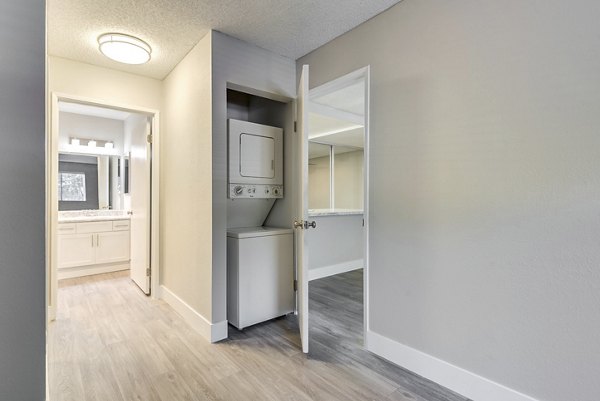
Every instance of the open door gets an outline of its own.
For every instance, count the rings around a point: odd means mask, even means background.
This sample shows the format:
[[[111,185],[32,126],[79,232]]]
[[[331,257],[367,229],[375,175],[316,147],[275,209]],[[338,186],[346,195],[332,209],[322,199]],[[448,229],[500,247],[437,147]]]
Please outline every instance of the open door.
[[[296,192],[295,213],[296,217],[294,222],[296,247],[297,312],[303,352],[308,354],[309,346],[309,318],[308,295],[308,249],[306,239],[308,229],[316,227],[316,222],[308,222],[308,125],[309,65],[303,65],[298,92],[297,106],[296,159],[295,164],[296,172],[295,176],[296,180],[295,187]]]
[[[131,201],[131,220],[130,224],[131,236],[131,255],[130,270],[131,278],[145,294],[150,294],[150,238],[151,206],[151,122],[148,117],[140,115],[130,116],[128,123],[131,123],[131,148],[129,164],[129,190]]]

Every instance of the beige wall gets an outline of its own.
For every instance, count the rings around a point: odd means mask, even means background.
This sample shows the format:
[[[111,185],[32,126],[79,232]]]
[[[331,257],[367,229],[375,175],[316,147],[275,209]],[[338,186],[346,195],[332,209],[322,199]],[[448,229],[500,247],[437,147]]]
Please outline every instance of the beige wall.
[[[53,56],[48,56],[48,83],[49,91],[88,98],[99,101],[116,103],[128,106],[148,108],[159,110],[161,106],[161,96],[162,82],[158,80],[83,63]]]
[[[600,195],[600,95],[599,86],[600,54],[598,50],[600,3],[591,0],[563,1],[406,0],[298,61],[310,64],[312,87],[371,64],[370,266],[369,289],[370,330],[380,335],[541,400],[554,401],[564,400],[595,401],[600,393],[600,312],[600,245],[599,203]],[[446,374],[444,384],[462,385]],[[474,399],[494,399],[488,392]]]
[[[212,204],[211,83],[211,35],[207,34],[165,79],[163,90],[163,128],[161,143],[161,283],[211,323],[213,318],[211,306],[212,282]]]
[[[362,150],[335,154],[334,161],[334,192],[335,208],[348,209],[362,209],[364,201],[364,180],[363,167],[364,159]]]
[[[308,192],[309,196],[309,209],[323,209],[330,208],[330,160],[329,156],[323,156],[310,159],[309,162],[309,175],[308,180],[309,188]]]
[[[362,209],[364,200],[364,173],[363,175],[364,151],[355,151],[335,154],[334,159],[334,207],[337,209]],[[309,209],[324,209],[330,207],[330,163],[329,156],[324,156],[310,159],[309,164]]]

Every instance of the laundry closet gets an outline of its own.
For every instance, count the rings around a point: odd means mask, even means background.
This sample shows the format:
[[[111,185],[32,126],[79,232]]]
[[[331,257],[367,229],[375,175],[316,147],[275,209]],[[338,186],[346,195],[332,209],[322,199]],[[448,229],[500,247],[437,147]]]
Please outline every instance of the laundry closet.
[[[240,329],[274,318],[294,312],[295,306],[294,279],[294,234],[291,228],[265,224],[276,203],[290,196],[285,192],[292,189],[284,180],[284,129],[287,104],[229,88],[227,94],[227,289],[227,318],[230,324]]]

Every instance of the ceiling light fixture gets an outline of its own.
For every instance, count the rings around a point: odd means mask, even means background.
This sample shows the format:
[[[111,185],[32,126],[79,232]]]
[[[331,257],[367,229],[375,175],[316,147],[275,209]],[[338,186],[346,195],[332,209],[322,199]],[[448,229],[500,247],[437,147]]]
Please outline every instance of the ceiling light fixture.
[[[99,50],[106,56],[111,59],[122,63],[131,64],[144,64],[150,60],[152,51],[151,47],[145,42],[138,38],[129,35],[117,33],[107,33],[102,35],[98,38]]]

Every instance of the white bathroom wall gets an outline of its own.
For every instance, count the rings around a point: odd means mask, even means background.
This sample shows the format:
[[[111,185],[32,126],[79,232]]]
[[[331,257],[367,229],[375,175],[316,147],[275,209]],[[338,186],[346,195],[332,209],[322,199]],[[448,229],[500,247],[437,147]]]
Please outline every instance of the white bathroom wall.
[[[283,98],[295,98],[296,91],[295,76],[295,62],[291,60],[223,34],[213,30],[212,35],[212,264],[212,296],[212,322],[226,322],[226,237],[227,213],[227,84],[234,84],[281,96]],[[284,130],[284,141],[288,147],[291,143],[291,130],[288,125]],[[292,123],[291,116],[286,116],[286,122]],[[286,219],[291,225],[291,217]],[[285,161],[287,167],[291,160]],[[285,180],[291,177],[286,175]],[[291,174],[290,170],[285,174]]]
[[[406,0],[298,61],[311,65],[312,87],[367,65],[371,65],[370,198],[369,347],[416,372],[477,400],[526,400],[522,393],[541,400],[597,401],[600,393],[600,312],[600,246],[600,201],[599,71],[600,3],[591,0],[559,1]]]
[[[45,324],[46,318],[45,295],[45,66],[45,2],[40,0],[0,1],[0,122],[1,141],[0,150],[0,277],[0,400],[25,401],[45,399]]]
[[[124,122],[119,120],[83,115],[65,112],[59,112],[59,151],[65,148],[69,143],[71,137],[90,139],[95,139],[114,142],[114,147],[119,154],[123,154],[124,150]]]

